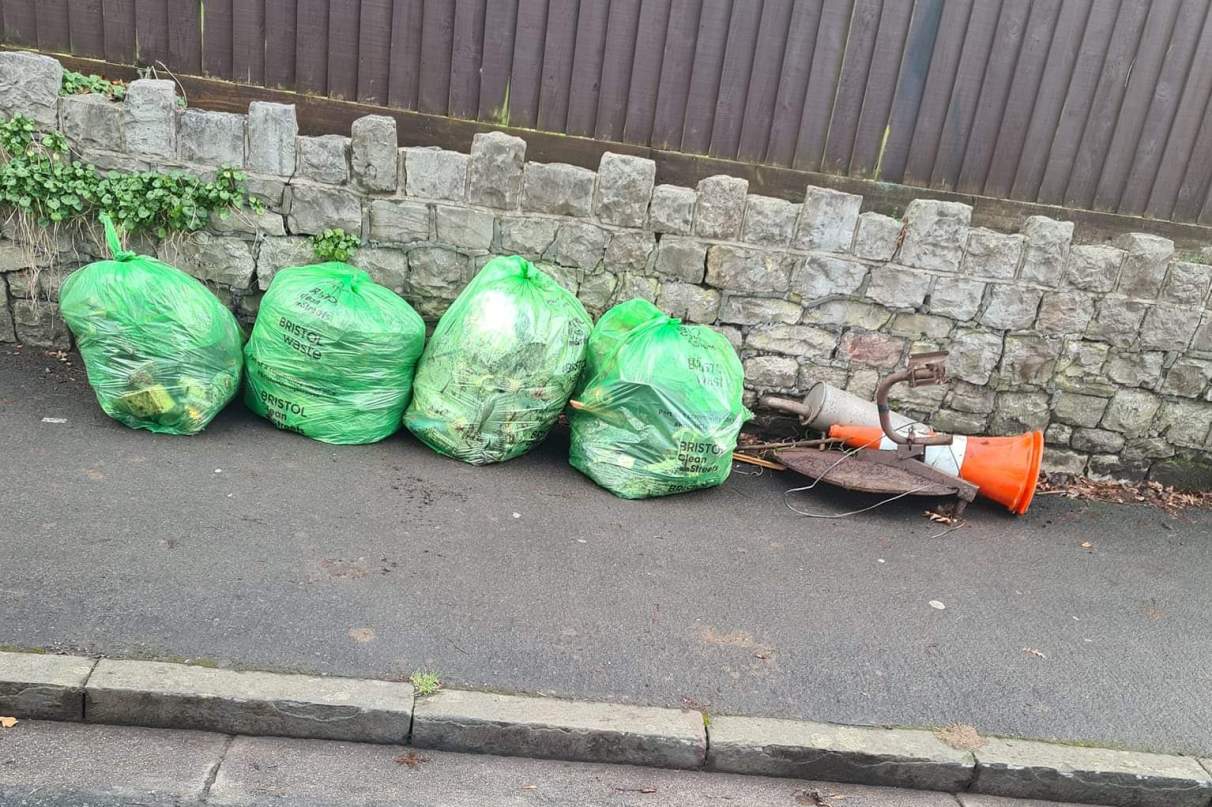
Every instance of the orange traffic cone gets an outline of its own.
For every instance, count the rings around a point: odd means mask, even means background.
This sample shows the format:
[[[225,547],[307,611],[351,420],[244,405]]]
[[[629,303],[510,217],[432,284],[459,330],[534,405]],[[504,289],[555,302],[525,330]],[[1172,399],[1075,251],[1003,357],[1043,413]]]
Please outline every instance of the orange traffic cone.
[[[956,435],[951,445],[926,447],[924,461],[932,467],[957,476],[977,486],[981,495],[1006,506],[1015,514],[1025,514],[1033,498],[1043,453],[1043,434],[1038,430],[1020,435],[1005,437],[979,437]],[[895,445],[878,427],[835,425],[829,428],[828,437],[842,439],[848,446],[887,449],[894,449]]]

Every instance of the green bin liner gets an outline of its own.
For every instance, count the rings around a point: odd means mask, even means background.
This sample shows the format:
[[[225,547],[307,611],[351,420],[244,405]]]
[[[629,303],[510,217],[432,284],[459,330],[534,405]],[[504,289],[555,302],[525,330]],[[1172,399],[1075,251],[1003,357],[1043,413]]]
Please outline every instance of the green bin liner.
[[[440,320],[422,356],[414,386],[414,398],[403,419],[409,430],[436,452],[477,465],[505,461],[523,454],[545,437],[565,406],[583,367],[586,343],[592,322],[580,302],[557,282],[521,257],[513,256],[492,258],[454,301]]]
[[[102,216],[111,259],[94,262],[72,273],[61,287],[59,301],[61,315],[74,335],[100,406],[111,417],[128,426],[168,434],[193,434],[201,431],[236,394],[240,381],[242,335],[234,315],[198,280],[153,258],[123,250],[111,220]]]
[[[604,314],[589,337],[586,367],[570,413],[571,438],[570,463],[601,486],[622,498],[635,499],[673,494],[722,484],[730,473],[739,430],[751,415],[743,405],[743,370],[735,351],[725,337],[703,325],[687,325],[667,316],[646,300],[634,299],[615,306]]]
[[[331,444],[363,444],[377,442],[397,432],[411,393],[413,373],[424,346],[425,326],[421,316],[400,296],[373,281],[368,274],[345,263],[331,262],[278,270],[260,304],[254,328],[245,349],[246,374],[244,400],[249,409],[280,427]]]

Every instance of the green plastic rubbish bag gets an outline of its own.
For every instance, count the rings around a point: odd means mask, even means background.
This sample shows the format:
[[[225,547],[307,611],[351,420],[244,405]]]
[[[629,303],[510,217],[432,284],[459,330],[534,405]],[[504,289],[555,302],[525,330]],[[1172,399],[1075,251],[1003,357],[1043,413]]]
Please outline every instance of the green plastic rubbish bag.
[[[743,370],[734,349],[725,337],[705,326],[687,325],[667,316],[646,300],[634,299],[615,306],[602,316],[589,338],[586,367],[570,413],[571,439],[570,464],[614,494],[630,499],[668,495],[722,484],[728,477],[740,427],[751,415],[742,404]]]
[[[129,427],[170,434],[193,434],[202,430],[235,395],[240,383],[242,334],[232,313],[198,280],[153,258],[123,251],[111,220],[102,216],[111,259],[94,262],[69,275],[60,291],[60,313],[76,338],[92,386],[102,409],[110,416]]]
[[[545,436],[562,412],[582,369],[591,321],[580,302],[557,282],[524,259],[515,256],[492,258],[445,312],[423,354],[414,384],[414,398],[403,419],[410,431],[437,452],[477,465],[503,461],[522,455]]]
[[[245,403],[252,411],[280,427],[332,444],[363,444],[379,441],[396,432],[411,394],[413,372],[424,345],[425,326],[421,317],[396,293],[373,282],[367,273],[339,261],[278,270],[262,300],[252,333],[245,349]]]

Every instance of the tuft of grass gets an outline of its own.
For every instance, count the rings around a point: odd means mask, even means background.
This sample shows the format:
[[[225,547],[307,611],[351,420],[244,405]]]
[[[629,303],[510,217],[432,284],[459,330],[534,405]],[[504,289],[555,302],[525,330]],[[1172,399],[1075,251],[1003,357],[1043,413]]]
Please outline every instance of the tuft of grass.
[[[427,696],[433,694],[441,688],[441,682],[439,677],[436,673],[416,671],[412,674],[409,679],[418,696]]]

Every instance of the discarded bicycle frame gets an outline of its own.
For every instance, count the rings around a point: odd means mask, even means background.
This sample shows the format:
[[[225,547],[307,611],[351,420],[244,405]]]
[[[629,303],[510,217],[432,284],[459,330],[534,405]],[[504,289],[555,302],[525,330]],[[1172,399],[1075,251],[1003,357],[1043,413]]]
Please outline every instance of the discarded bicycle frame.
[[[895,445],[895,451],[881,449],[878,445],[848,450],[844,452],[798,447],[774,450],[779,463],[808,477],[847,489],[876,494],[930,496],[955,496],[954,514],[959,515],[976,496],[977,486],[961,478],[929,466],[923,461],[928,447],[951,445],[952,435],[932,432],[920,423],[894,429],[888,397],[891,388],[900,382],[916,387],[940,384],[947,382],[945,367],[946,351],[910,355],[906,368],[889,375],[880,382],[875,393],[875,401],[882,430],[886,439]],[[767,395],[761,402],[767,407],[799,416],[802,422],[812,415],[804,403]]]

